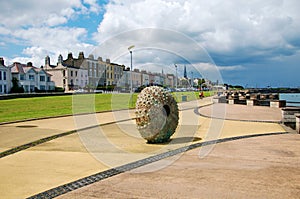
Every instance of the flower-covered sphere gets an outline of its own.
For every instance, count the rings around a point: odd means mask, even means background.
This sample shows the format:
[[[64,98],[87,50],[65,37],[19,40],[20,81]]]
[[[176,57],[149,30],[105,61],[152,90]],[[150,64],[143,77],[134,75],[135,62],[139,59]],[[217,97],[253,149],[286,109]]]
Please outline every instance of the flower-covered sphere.
[[[179,118],[178,113],[178,107],[177,103],[171,94],[160,87],[157,86],[145,87],[138,96],[136,104],[136,124],[139,131],[142,137],[148,141],[148,143],[160,143],[168,141],[175,131],[177,127]]]

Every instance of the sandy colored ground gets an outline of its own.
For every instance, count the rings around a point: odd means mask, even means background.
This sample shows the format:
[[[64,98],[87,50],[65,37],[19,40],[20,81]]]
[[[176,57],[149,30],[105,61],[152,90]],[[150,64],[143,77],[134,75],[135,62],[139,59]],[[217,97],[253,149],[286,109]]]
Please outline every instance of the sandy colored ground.
[[[277,108],[273,108],[264,106],[253,106],[239,105],[235,105],[220,103],[218,104],[214,104],[211,106],[207,106],[200,109],[199,110],[200,113],[206,116],[230,119],[237,120],[251,120],[276,121],[281,121],[282,113],[281,114],[281,109]]]
[[[195,149],[191,151],[187,152],[176,161],[162,169],[154,172],[142,173],[129,172],[118,175],[68,193],[58,198],[167,198],[273,198],[299,198],[300,192],[300,134],[287,134],[253,138],[217,144],[208,156],[199,159],[199,149]],[[153,167],[159,163],[152,163]]]
[[[278,124],[229,121],[200,117],[194,111],[195,107],[209,103],[209,99],[194,102],[180,103],[180,124],[170,142],[166,144],[154,145],[146,144],[139,134],[135,127],[134,121],[128,119],[133,116],[133,111],[126,111],[102,113],[94,115],[88,115],[41,120],[13,124],[0,126],[0,145],[2,149],[5,149],[32,141],[42,137],[74,129],[82,128],[96,124],[122,120],[127,119],[127,121],[117,123],[88,129],[75,134],[59,138],[0,159],[0,195],[6,198],[24,198],[92,174],[117,166],[167,151],[193,143],[200,142],[208,140],[241,135],[266,133],[273,132],[281,132],[285,130]],[[216,147],[212,146],[198,151],[200,156],[204,157]],[[166,163],[172,167],[174,160],[163,160],[163,168]],[[148,166],[145,170],[157,170],[160,166],[151,168]],[[119,197],[125,196],[126,191],[124,191]],[[268,110],[264,114],[268,116]],[[142,193],[138,197],[143,197]],[[106,194],[115,194],[113,192]],[[189,167],[184,168],[189,170]]]

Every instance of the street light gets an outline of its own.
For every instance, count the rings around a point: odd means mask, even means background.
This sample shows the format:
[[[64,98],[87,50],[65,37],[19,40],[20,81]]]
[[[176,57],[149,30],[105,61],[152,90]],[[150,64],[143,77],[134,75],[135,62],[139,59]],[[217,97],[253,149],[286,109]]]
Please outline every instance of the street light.
[[[133,90],[133,84],[132,80],[133,82],[132,77],[132,50],[130,50],[136,46],[133,45],[129,47],[128,48],[128,49],[130,53],[131,59],[131,63],[130,78],[130,91],[132,94]]]
[[[176,76],[175,81],[176,79],[175,83],[176,89],[177,91],[177,65],[175,63],[174,65],[176,69]]]

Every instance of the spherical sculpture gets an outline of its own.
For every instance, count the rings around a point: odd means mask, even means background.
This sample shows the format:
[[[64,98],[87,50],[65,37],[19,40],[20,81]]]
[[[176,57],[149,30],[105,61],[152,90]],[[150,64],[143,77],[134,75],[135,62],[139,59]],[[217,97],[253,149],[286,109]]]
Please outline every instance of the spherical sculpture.
[[[148,143],[160,143],[168,141],[175,131],[177,127],[179,118],[178,113],[178,108],[177,103],[171,94],[160,87],[157,86],[145,87],[138,96],[136,104],[136,121],[137,127],[142,137],[148,141]]]

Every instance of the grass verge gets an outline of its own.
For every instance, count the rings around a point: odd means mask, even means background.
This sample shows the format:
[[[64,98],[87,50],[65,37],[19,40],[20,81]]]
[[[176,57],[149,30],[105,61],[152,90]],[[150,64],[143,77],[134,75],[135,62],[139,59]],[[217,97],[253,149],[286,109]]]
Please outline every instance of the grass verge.
[[[71,114],[88,113],[104,111],[116,110],[130,108],[134,108],[138,93],[134,93],[132,96],[129,94],[87,94],[43,97],[21,98],[5,100],[0,100],[0,122],[6,122],[29,119],[55,116],[59,116]],[[172,93],[177,102],[181,102],[183,95],[187,96],[187,101],[198,99],[199,92],[175,92],[177,93]],[[204,92],[205,96],[209,96],[212,94],[209,92]]]

